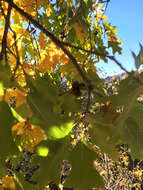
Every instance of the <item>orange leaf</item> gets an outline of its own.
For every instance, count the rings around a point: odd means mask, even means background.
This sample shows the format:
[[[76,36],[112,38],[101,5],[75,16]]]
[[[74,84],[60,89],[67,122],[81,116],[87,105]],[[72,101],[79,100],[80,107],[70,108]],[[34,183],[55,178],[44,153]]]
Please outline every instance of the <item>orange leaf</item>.
[[[26,73],[30,75],[34,75],[34,66],[32,65],[29,64],[31,63],[24,62],[23,63],[22,62],[23,68]]]
[[[16,135],[22,135],[24,133],[25,129],[25,120],[24,122],[20,122],[15,125],[12,127],[12,131],[13,133],[16,132]]]
[[[38,40],[40,47],[40,49],[45,49],[46,44],[45,37],[43,33],[44,32],[40,32],[39,39]]]
[[[2,188],[6,189],[4,188],[8,189],[7,188],[11,190],[16,190],[16,188],[13,177],[11,176],[5,175],[7,176],[3,177],[1,181],[2,181]]]
[[[108,100],[105,104],[104,111],[104,117],[108,118],[110,123],[114,123],[113,122],[117,116],[118,114],[116,110],[112,110],[111,107],[112,109],[112,103],[109,101]]]

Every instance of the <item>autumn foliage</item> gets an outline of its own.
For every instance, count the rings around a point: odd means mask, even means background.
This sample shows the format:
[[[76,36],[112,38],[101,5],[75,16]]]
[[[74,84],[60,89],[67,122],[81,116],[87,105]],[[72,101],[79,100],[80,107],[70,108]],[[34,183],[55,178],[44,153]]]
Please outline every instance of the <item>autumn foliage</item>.
[[[82,190],[101,188],[111,189],[122,188],[121,182],[118,187],[117,180],[114,175],[120,173],[120,179],[125,175],[119,171],[122,169],[128,173],[127,178],[131,172],[133,178],[138,178],[135,186],[133,180],[126,183],[122,182],[125,190],[128,183],[131,188],[137,187],[141,189],[143,172],[140,166],[141,161],[135,166],[129,169],[128,165],[135,162],[130,160],[129,151],[123,149],[125,145],[131,148],[133,157],[137,157],[141,159],[143,155],[142,147],[143,143],[142,138],[142,116],[143,110],[142,103],[139,99],[143,92],[142,72],[128,72],[115,57],[116,53],[121,54],[121,43],[117,35],[116,27],[111,24],[106,15],[106,10],[110,1],[74,0],[0,0],[0,125],[0,189],[21,190],[71,190],[75,189]],[[105,62],[112,61],[120,67],[127,75],[125,79],[120,81],[114,80],[110,83],[100,77],[95,65],[101,60]],[[143,48],[140,44],[140,51],[137,56],[132,52],[137,70],[143,62]],[[109,170],[114,178],[106,178]],[[118,162],[112,160],[116,160],[119,155]],[[112,188],[112,182],[114,182],[114,188]],[[117,144],[118,150],[114,149]],[[110,167],[106,168],[109,162]],[[119,150],[119,144],[122,144]],[[136,166],[140,167],[139,171]]]

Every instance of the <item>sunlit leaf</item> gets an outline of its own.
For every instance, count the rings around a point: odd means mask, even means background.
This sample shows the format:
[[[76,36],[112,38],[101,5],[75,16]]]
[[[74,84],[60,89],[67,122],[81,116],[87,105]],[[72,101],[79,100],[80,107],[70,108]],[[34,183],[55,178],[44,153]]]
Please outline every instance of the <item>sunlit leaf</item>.
[[[85,145],[81,144],[75,147],[75,148],[72,152],[68,150],[70,145],[68,139],[64,138],[66,139],[62,139],[59,141],[49,141],[48,143],[49,149],[49,153],[45,161],[43,160],[41,167],[41,175],[40,172],[38,178],[40,178],[40,176],[44,176],[41,179],[41,183],[45,183],[48,179],[48,181],[53,181],[57,184],[59,184],[60,177],[61,165],[63,160],[68,160],[71,165],[72,165],[72,169],[67,179],[65,186],[72,187],[72,188],[82,190],[91,189],[96,186],[99,187],[103,187],[103,182],[101,178],[94,168],[93,167],[93,162],[97,157],[96,153],[88,149]],[[79,183],[79,179],[80,181],[82,183]],[[56,171],[56,176],[55,174]]]
[[[47,139],[46,138],[46,136],[44,132],[40,127],[41,126],[32,126],[29,121],[28,118],[26,121],[20,122],[13,126],[12,128],[12,132],[15,139],[15,142],[19,136],[20,138],[20,145],[23,146],[28,150],[33,152],[33,148],[43,140]]]
[[[53,71],[56,67],[56,65],[62,62],[64,64],[66,64],[69,60],[67,56],[63,53],[63,51],[56,46],[55,45],[54,43],[50,43],[49,46],[49,48],[46,54],[45,53],[45,57],[38,65],[38,67],[39,71],[43,72],[43,73],[47,71]]]

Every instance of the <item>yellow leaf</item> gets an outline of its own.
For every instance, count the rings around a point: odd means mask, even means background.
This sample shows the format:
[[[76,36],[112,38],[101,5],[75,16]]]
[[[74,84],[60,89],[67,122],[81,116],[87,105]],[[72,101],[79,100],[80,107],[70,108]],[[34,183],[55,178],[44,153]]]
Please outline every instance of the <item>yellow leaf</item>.
[[[5,175],[7,176],[3,177],[1,181],[2,181],[2,188],[5,188],[3,189],[7,188],[11,190],[16,190],[16,188],[13,177],[11,176],[9,176]]]
[[[18,83],[21,87],[24,87],[26,85],[26,81],[25,77],[24,72],[23,70],[25,69],[21,67],[23,66],[19,65],[17,69],[17,66],[17,64],[15,68],[12,67],[14,66],[11,67],[14,79],[16,79]]]
[[[26,133],[28,139],[26,139],[30,142],[27,144],[29,146],[27,147],[29,151],[30,150],[33,151],[34,146],[35,146],[41,142],[42,141],[46,139],[46,137],[44,131],[39,127],[41,126],[33,126],[32,125],[31,130],[27,130]]]
[[[0,95],[0,102],[3,101],[4,97],[3,95]]]
[[[24,76],[23,72],[19,74],[17,74],[17,78],[18,84],[22,87],[24,87],[26,84],[25,76]]]
[[[47,16],[49,17],[53,11],[53,9],[50,3],[49,3],[47,8],[46,11]]]
[[[13,29],[16,33],[17,40],[18,38],[23,36],[28,38],[29,37],[30,37],[29,31],[27,30],[23,27],[18,24],[11,24],[12,31]]]
[[[16,132],[16,135],[22,135],[24,133],[26,125],[25,126],[25,121],[21,122],[20,122],[13,126],[12,128],[12,132]]]
[[[74,31],[75,29],[76,36],[80,41],[82,43],[82,45],[87,37],[87,33],[86,28],[83,27],[79,22],[75,22],[74,27]]]
[[[43,5],[44,1],[45,0],[35,0],[37,1],[33,0],[22,0],[18,1],[20,0],[15,0],[16,4],[22,8],[27,12],[31,14],[33,17],[36,13],[37,8],[38,9]]]
[[[28,120],[20,122],[13,126],[12,129],[12,133],[16,141],[17,136],[20,136],[20,144],[22,145],[28,150],[32,152],[33,152],[34,147],[41,142],[41,141],[46,139],[46,136],[44,132],[40,127],[41,126],[32,126],[29,120],[29,118],[26,119]]]
[[[11,53],[9,56],[9,63],[12,71],[13,69],[14,71],[14,67],[15,69],[17,62],[16,64],[16,59]]]
[[[64,64],[68,63],[69,59],[60,48],[58,48],[52,41],[49,45],[49,48],[44,58],[38,65],[38,67],[39,71],[43,72],[50,71],[55,69],[57,64],[59,64],[61,62]]]
[[[39,71],[43,73],[47,71],[48,69],[48,63],[46,59],[46,58],[41,62],[39,63],[37,67]]]
[[[8,4],[5,2],[0,2],[3,4],[1,5],[4,11],[5,16],[7,14]]]
[[[8,106],[12,106],[12,104],[15,104],[16,108],[17,107],[21,105],[26,103],[26,98],[27,94],[26,93],[21,91],[17,88],[13,88],[6,90],[5,99],[5,101],[10,105]]]
[[[100,18],[103,20],[108,20],[108,16],[104,15]]]

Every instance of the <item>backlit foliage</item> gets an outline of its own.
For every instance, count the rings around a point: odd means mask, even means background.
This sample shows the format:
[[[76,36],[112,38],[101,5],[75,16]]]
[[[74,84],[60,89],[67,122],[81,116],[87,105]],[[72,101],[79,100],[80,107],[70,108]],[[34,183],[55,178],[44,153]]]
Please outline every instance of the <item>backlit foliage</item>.
[[[50,43],[48,49],[46,53],[44,53],[46,51],[44,51],[42,56],[41,55],[41,60],[38,65],[38,69],[43,73],[47,71],[51,71],[55,70],[57,63],[58,65],[61,61],[64,64],[66,64],[68,61],[69,60],[67,56],[57,47],[56,47],[54,43]],[[40,39],[42,38],[40,35],[39,40],[40,48],[43,49],[45,49],[45,44],[44,39]]]
[[[41,126],[32,126],[29,120],[29,118],[26,119],[28,120],[20,122],[15,125],[12,127],[12,131],[15,141],[18,141],[19,140],[18,137],[19,139],[20,137],[20,141],[18,145],[24,146],[26,149],[32,152],[33,152],[33,148],[43,140],[45,140],[46,136],[43,131],[40,127]]]
[[[106,15],[106,10],[110,0],[36,0],[0,0],[0,125],[0,189],[5,189],[16,190],[20,189],[55,190],[86,190],[94,188],[119,189],[142,189],[142,161],[133,160],[127,147],[121,146],[119,152],[120,153],[118,163],[112,160],[117,157],[117,151],[114,151],[115,145],[120,144],[128,144],[132,151],[133,156],[142,158],[143,154],[142,148],[143,146],[142,136],[143,130],[142,125],[143,121],[142,117],[143,113],[142,101],[137,101],[143,93],[142,73],[138,72],[128,72],[115,57],[116,53],[121,54],[121,42],[117,35],[116,27],[110,23],[110,19]],[[122,69],[127,73],[123,79],[110,81],[100,78],[96,68],[96,64],[101,61],[108,62],[108,60],[113,61]],[[143,48],[140,43],[140,51],[137,56],[132,52],[137,70],[142,64]]]

